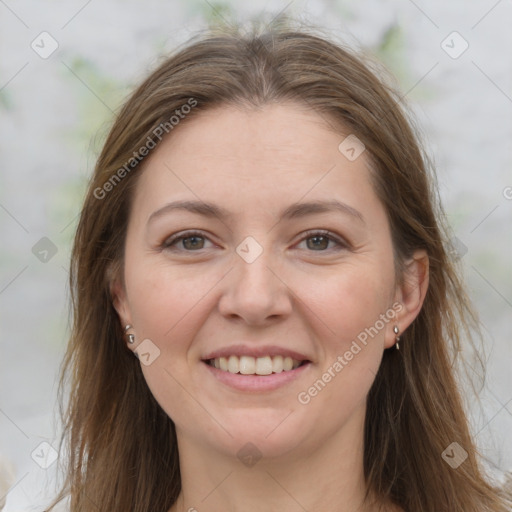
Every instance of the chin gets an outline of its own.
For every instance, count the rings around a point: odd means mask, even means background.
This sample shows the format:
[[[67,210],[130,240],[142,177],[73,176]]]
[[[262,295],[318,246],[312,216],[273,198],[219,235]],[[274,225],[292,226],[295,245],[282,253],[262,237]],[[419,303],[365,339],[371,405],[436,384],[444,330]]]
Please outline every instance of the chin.
[[[210,432],[208,442],[228,455],[240,458],[244,456],[255,457],[274,458],[288,455],[298,448],[302,448],[309,431],[307,421],[296,411],[261,408],[262,409],[242,409],[235,411],[231,410],[229,415],[224,416],[226,429],[229,434],[220,428]],[[310,429],[315,429],[313,424]]]

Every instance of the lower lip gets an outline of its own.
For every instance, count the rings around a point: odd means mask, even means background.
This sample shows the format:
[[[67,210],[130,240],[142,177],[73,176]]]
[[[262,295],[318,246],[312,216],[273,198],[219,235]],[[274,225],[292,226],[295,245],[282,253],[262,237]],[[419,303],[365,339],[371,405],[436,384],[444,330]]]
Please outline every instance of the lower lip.
[[[232,373],[218,369],[203,361],[204,366],[209,370],[214,377],[224,384],[241,391],[252,392],[258,392],[271,391],[279,388],[293,381],[302,375],[310,369],[311,363],[308,362],[293,370],[285,371],[264,376],[256,375],[245,375]]]

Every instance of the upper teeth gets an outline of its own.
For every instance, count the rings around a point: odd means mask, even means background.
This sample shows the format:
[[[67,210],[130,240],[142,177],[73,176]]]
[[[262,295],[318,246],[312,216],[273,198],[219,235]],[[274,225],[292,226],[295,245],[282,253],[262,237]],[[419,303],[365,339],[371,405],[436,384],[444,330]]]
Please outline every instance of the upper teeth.
[[[279,373],[283,371],[288,371],[297,368],[301,363],[301,361],[292,359],[291,357],[275,356],[266,356],[257,358],[249,356],[243,356],[239,357],[232,354],[231,356],[212,359],[208,362],[216,368],[233,373],[240,373],[246,375],[269,375],[273,373]]]

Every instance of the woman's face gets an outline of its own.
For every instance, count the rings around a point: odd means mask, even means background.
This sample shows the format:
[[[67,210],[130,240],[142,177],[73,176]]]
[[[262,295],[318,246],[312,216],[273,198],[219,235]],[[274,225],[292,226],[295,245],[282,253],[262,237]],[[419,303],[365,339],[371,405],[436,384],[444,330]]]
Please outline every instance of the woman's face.
[[[353,138],[334,133],[320,116],[296,105],[281,104],[250,110],[226,106],[205,112],[178,127],[152,153],[137,184],[127,233],[123,288],[117,283],[115,304],[123,323],[132,323],[144,375],[153,396],[175,423],[178,435],[208,449],[232,455],[253,449],[269,457],[312,450],[325,440],[342,432],[362,432],[366,396],[375,377],[385,348],[394,345],[394,324],[403,330],[412,319],[405,318],[401,292],[395,285],[393,252],[387,216],[371,185],[366,154]],[[175,202],[186,202],[187,208],[174,207]]]

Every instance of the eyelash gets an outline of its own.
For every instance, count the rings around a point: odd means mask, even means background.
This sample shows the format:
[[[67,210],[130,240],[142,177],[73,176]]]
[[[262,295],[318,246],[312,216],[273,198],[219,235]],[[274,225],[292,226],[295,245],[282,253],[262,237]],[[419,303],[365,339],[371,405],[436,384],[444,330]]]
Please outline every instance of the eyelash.
[[[339,248],[334,248],[316,251],[312,250],[308,252],[328,252],[334,250],[336,251],[349,248],[349,244],[345,241],[327,230],[311,230],[306,232],[304,237],[299,242],[299,243],[314,237],[324,237],[338,244]],[[190,253],[199,252],[205,249],[192,250],[178,249],[171,246],[187,238],[197,236],[209,240],[205,234],[199,231],[195,231],[187,231],[180,235],[174,235],[164,240],[160,248],[175,251],[181,251]]]

